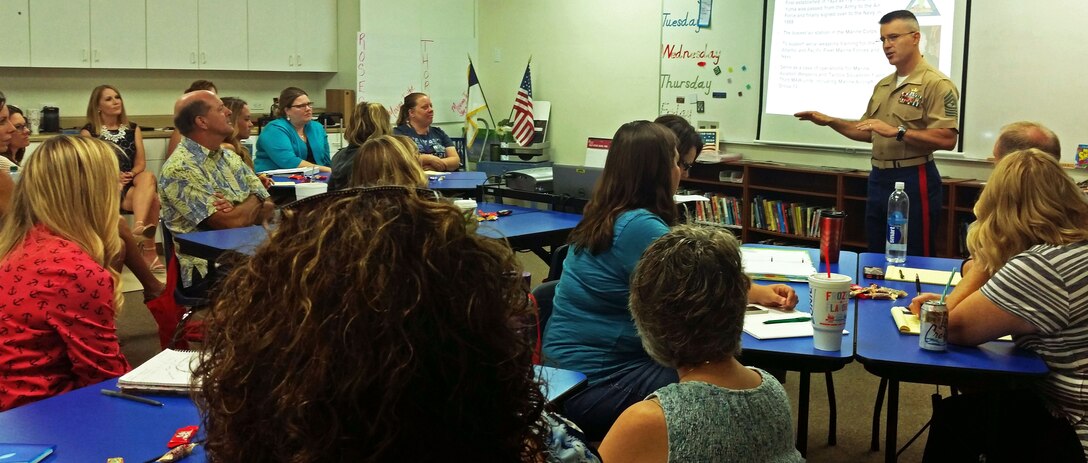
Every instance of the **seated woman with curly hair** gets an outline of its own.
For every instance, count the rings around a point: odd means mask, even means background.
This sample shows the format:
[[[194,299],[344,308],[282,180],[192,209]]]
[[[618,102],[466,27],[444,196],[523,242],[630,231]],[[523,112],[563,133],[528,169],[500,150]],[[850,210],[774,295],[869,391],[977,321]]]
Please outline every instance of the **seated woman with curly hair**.
[[[554,442],[550,417],[543,418],[544,400],[531,363],[532,345],[513,321],[530,311],[516,261],[512,251],[504,242],[479,236],[457,207],[430,191],[401,186],[345,189],[301,200],[284,208],[281,223],[249,261],[235,269],[227,278],[208,319],[205,357],[197,373],[201,394],[197,395],[207,428],[207,451],[212,461],[363,462],[473,460],[537,462],[557,457],[549,448],[563,447],[570,452],[570,441]]]

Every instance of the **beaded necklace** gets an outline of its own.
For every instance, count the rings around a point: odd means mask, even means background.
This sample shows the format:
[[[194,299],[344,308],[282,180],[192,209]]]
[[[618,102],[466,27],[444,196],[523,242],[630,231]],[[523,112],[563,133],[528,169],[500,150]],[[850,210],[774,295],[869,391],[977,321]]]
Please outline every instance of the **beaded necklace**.
[[[116,134],[113,133],[109,130],[103,125],[100,130],[99,138],[116,144],[124,140],[127,134],[127,127],[123,125],[120,126]]]

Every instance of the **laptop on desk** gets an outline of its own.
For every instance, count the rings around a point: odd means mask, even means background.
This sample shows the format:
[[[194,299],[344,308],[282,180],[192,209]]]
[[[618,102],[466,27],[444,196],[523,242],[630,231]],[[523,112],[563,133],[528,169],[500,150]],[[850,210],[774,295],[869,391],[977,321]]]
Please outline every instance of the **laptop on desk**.
[[[591,198],[596,184],[603,170],[603,168],[553,164],[553,192],[557,195],[564,195],[569,197],[587,200]]]

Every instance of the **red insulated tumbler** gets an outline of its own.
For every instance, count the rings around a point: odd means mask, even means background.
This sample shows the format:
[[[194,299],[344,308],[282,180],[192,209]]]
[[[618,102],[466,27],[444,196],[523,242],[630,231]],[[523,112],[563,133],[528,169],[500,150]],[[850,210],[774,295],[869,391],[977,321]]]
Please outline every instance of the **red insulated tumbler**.
[[[842,243],[844,224],[846,214],[841,211],[825,210],[820,212],[820,242],[821,256],[825,257],[828,263],[838,263]]]

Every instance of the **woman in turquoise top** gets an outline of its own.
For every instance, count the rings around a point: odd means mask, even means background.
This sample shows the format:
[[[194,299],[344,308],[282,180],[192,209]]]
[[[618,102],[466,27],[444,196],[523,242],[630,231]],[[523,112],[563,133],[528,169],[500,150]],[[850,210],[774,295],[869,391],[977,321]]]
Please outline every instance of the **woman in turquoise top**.
[[[590,440],[600,440],[622,411],[655,390],[678,379],[675,371],[656,364],[644,350],[627,306],[630,277],[644,250],[676,223],[678,214],[673,197],[685,170],[680,164],[690,165],[691,159],[680,159],[676,136],[664,126],[646,121],[637,121],[623,125],[614,135],[599,183],[579,225],[573,230],[563,272],[556,289],[553,312],[546,326],[543,351],[547,363],[587,374],[589,387],[565,402],[565,415],[580,426]],[[753,301],[768,305],[793,306],[797,297],[787,285],[753,286],[749,295]]]
[[[683,224],[657,240],[645,252],[631,279],[630,310],[647,352],[659,363],[678,372],[679,383],[666,385],[622,413],[599,446],[604,461],[645,462],[747,461],[756,462],[800,462],[804,460],[794,446],[789,399],[783,387],[774,377],[761,369],[744,367],[737,359],[750,281],[743,271],[738,240],[728,231],[712,227]],[[686,275],[682,278],[661,278],[666,275]]]
[[[294,87],[288,87],[281,92],[279,99],[279,112],[283,117],[274,120],[263,128],[258,138],[254,163],[254,171],[261,172],[267,170],[317,166],[321,172],[331,172],[330,150],[326,133],[322,125],[312,120],[313,112],[313,104],[304,90]]]

